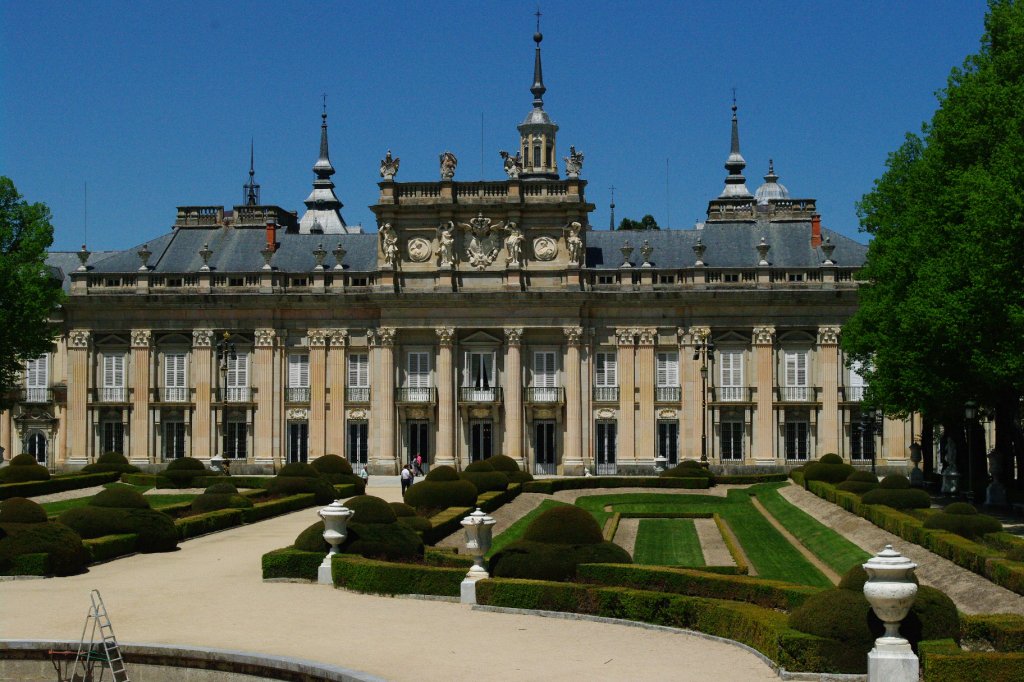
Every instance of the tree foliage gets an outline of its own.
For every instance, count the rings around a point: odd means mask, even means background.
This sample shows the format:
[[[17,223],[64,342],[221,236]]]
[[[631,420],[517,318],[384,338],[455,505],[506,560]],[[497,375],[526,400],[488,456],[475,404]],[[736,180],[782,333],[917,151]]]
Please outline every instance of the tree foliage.
[[[656,230],[661,229],[654,217],[650,214],[646,214],[638,221],[627,218],[622,219],[617,229],[620,230]]]
[[[24,361],[38,357],[50,350],[54,333],[51,320],[63,298],[62,289],[45,264],[46,253],[54,237],[50,211],[44,203],[28,203],[19,194],[12,180],[0,175],[0,406],[9,406],[13,391],[20,383]]]
[[[902,146],[889,156],[885,173],[857,206],[863,230],[873,235],[862,277],[859,310],[844,328],[843,345],[852,358],[865,364],[869,402],[898,417],[917,411],[948,425],[962,419],[964,402],[971,398],[997,418],[997,446],[1005,453],[1018,448],[1016,423],[1024,382],[1024,269],[1019,262],[1024,241],[1024,3],[1019,0],[991,0],[979,52],[951,71],[946,87],[938,93],[939,108],[920,136],[908,134]]]

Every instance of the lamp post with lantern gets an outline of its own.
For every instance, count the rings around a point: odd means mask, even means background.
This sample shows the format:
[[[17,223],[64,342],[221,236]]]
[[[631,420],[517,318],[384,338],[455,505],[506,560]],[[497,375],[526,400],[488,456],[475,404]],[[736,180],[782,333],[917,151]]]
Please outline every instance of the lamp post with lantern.
[[[228,361],[237,359],[237,353],[235,345],[231,340],[230,333],[226,330],[215,346],[215,351],[220,377],[220,385],[225,401],[227,397],[226,377],[228,370]],[[215,457],[211,459],[211,466],[216,470],[228,473],[227,461],[224,456],[223,447],[218,441],[219,451]]]
[[[976,402],[972,400],[968,400],[964,405],[965,427],[965,432],[967,443],[968,475],[968,487],[966,493],[966,497],[969,503],[973,503],[974,498],[973,475],[973,432],[972,425],[977,416],[977,406]]]
[[[701,394],[701,413],[702,421],[701,444],[701,464],[706,466],[708,462],[707,449],[707,385],[709,360],[713,361],[715,347],[710,338],[710,334],[700,336],[694,347],[693,361],[701,360],[700,372],[702,389]]]

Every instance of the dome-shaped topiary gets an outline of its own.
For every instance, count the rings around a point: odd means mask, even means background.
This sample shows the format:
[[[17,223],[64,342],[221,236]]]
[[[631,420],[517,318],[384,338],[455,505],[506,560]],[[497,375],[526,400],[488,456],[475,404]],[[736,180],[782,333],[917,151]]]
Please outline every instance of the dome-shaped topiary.
[[[708,468],[701,465],[701,463],[695,460],[685,460],[676,466],[670,469],[660,472],[659,477],[676,478],[708,478],[713,480],[713,475]]]
[[[165,478],[172,482],[176,487],[183,488],[192,487],[194,479],[201,476],[208,476],[217,475],[217,473],[207,469],[203,463],[198,459],[187,457],[183,457],[171,461],[166,469],[160,474]]]
[[[821,457],[818,461],[824,464],[844,464],[844,460],[838,454],[832,453],[827,453]]]
[[[397,519],[396,515],[390,504],[378,497],[367,495],[362,495],[351,498],[344,504],[354,512],[351,520],[366,524],[380,524],[395,523]]]
[[[841,462],[824,461],[825,457],[820,461],[808,464],[803,471],[805,481],[821,481],[829,483],[836,484],[843,482],[854,472],[854,466]]]
[[[890,489],[879,487],[862,494],[861,501],[866,504],[876,504],[885,505],[897,509],[928,509],[931,505],[931,497],[922,489]]]
[[[503,491],[507,489],[510,482],[506,473],[494,471],[470,471],[468,469],[460,474],[461,479],[471,482],[476,487],[478,494],[491,491]],[[478,465],[484,462],[477,462]]]
[[[88,504],[94,507],[119,508],[149,509],[150,505],[148,500],[141,494],[135,490],[128,487],[117,485],[103,490],[93,497]]]
[[[358,523],[354,516],[347,526],[348,532],[346,539],[339,547],[340,552],[346,554],[356,554],[369,558],[397,560],[420,559],[423,554],[423,542],[412,528],[402,523]],[[294,546],[298,550],[325,553],[329,550],[329,544],[323,539],[324,523],[317,522],[303,530],[296,539]]]
[[[580,545],[563,545],[519,540],[511,543],[497,552],[491,557],[488,570],[492,576],[498,577],[561,581],[568,581],[575,578],[578,565],[585,563],[632,563],[631,557],[622,547],[610,542]]]
[[[126,532],[127,524],[117,509],[87,506],[70,508],[59,515],[59,522],[75,530],[82,538],[89,539]]]
[[[23,466],[38,465],[38,463],[33,455],[25,453],[23,453],[13,457],[9,462],[9,466]]]
[[[432,467],[426,476],[425,481],[440,482],[459,481],[459,477],[458,473],[453,467],[445,465]]]
[[[851,473],[845,481],[841,482],[836,485],[837,489],[855,493],[859,495],[878,487],[878,480],[876,476],[870,472],[857,470]]]
[[[495,470],[492,464],[486,460],[477,460],[469,464],[463,469],[463,473],[486,472],[494,472]]]
[[[594,517],[588,512],[573,505],[559,505],[544,511],[531,522],[522,536],[522,540],[544,543],[575,545],[602,543],[604,539],[601,529]]]
[[[277,475],[281,477],[294,477],[317,478],[320,476],[320,472],[310,464],[303,462],[291,462],[283,466],[280,470]]]
[[[876,475],[868,471],[857,470],[853,472],[847,477],[847,481],[878,483],[878,479]]]
[[[207,492],[194,498],[191,503],[191,510],[195,513],[205,513],[225,509],[236,509],[249,508],[253,506],[252,500],[236,493],[211,493]]]
[[[83,467],[82,471],[86,473],[114,472],[127,473],[136,473],[140,471],[138,467],[131,465],[129,461],[123,454],[115,452],[107,452],[97,458],[96,462],[90,464]]]
[[[21,454],[13,458],[6,467],[0,468],[0,484],[11,483],[19,483],[50,480],[50,474],[47,468],[37,463],[34,457],[28,454]]]
[[[73,575],[83,572],[91,560],[90,552],[84,547],[81,537],[70,528],[62,524],[49,522],[27,525],[0,540],[0,572],[9,570],[18,555],[44,553],[48,555],[49,570],[53,575],[62,576]]]
[[[329,454],[317,458],[312,461],[311,466],[321,474],[353,474],[353,470],[350,463],[346,459],[334,454]]]
[[[128,530],[122,532],[137,533],[136,548],[139,552],[147,553],[171,551],[177,547],[178,537],[177,529],[171,517],[159,511],[148,509],[132,509],[128,510],[120,510],[116,512],[124,515]]]
[[[324,478],[316,477],[283,476],[279,475],[269,479],[264,483],[264,487],[270,495],[288,496],[305,493],[311,493],[315,496],[314,500],[316,504],[330,504],[337,497],[335,487]]]
[[[418,515],[414,507],[404,503],[394,502],[389,504],[396,515],[398,522],[408,526],[415,531],[422,532],[433,527],[431,522],[427,519]]]
[[[173,459],[168,465],[165,471],[186,471],[190,470],[195,471],[205,471],[206,468],[202,461],[189,457],[180,457],[182,458]]]
[[[492,469],[496,471],[509,472],[518,472],[522,470],[514,459],[505,455],[494,455],[482,461],[491,465]]]
[[[411,486],[406,493],[405,498],[406,503],[418,509],[428,509],[433,510],[451,507],[472,507],[476,505],[478,494],[476,486],[468,480],[459,480],[456,473],[456,480],[431,480],[429,473],[427,479]]]
[[[884,477],[879,484],[880,488],[891,490],[903,490],[911,488],[909,477],[899,474],[891,474]]]
[[[513,472],[504,472],[510,483],[523,483],[534,480],[533,475],[526,471],[517,471]]]
[[[942,511],[943,513],[957,515],[974,515],[979,513],[977,509],[971,504],[963,502],[955,502],[947,505]]]
[[[16,523],[25,524],[44,523],[48,521],[47,513],[39,504],[29,499],[21,497],[13,497],[0,502],[0,523]]]
[[[396,517],[399,518],[417,516],[415,508],[405,503],[397,502],[391,502],[389,504]]]
[[[212,484],[205,489],[204,494],[238,494],[238,489],[233,483],[226,481]]]
[[[979,513],[972,506],[961,502],[960,505],[954,504],[949,505],[944,511],[929,516],[924,523],[925,528],[936,529],[948,531],[969,539],[976,539],[988,533],[1000,532],[1002,528],[1001,521],[991,516]],[[957,507],[956,511],[950,512],[949,507]],[[967,512],[964,508],[973,510],[973,513]]]

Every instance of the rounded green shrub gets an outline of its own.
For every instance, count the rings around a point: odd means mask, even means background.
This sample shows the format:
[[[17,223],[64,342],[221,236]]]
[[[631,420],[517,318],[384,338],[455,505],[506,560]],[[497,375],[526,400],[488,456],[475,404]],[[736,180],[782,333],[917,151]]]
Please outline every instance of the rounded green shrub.
[[[522,535],[522,539],[527,541],[565,545],[597,544],[604,541],[602,530],[593,516],[588,512],[574,505],[558,505],[544,511],[533,520]]]
[[[878,487],[889,490],[903,490],[911,488],[909,477],[899,474],[891,474],[884,477]]]
[[[426,480],[413,484],[406,493],[405,498],[406,503],[418,509],[441,509],[449,507],[474,507],[478,496],[477,488],[473,483],[467,480],[459,480],[457,472],[455,480],[446,479],[436,480],[431,480],[430,476],[434,473],[435,469],[428,474]]]
[[[417,516],[417,513],[414,507],[405,503],[399,502],[391,502],[389,505],[397,518]]]
[[[470,463],[463,469],[463,473],[490,472],[494,472],[495,470],[492,464],[486,460],[478,460]]]
[[[433,527],[431,522],[427,519],[418,515],[414,507],[404,503],[394,502],[389,503],[397,518],[398,522],[408,526],[415,531],[422,532]]]
[[[436,482],[443,482],[458,481],[459,477],[458,473],[453,467],[446,465],[432,467],[425,477],[425,481]]]
[[[238,489],[233,483],[225,481],[212,484],[205,489],[204,494],[238,494]]]
[[[204,471],[206,468],[202,461],[191,457],[180,457],[182,458],[173,459],[168,465],[165,471]]]
[[[474,485],[479,494],[491,491],[503,491],[507,489],[510,482],[508,477],[504,472],[490,471],[467,471],[460,474],[460,478],[470,482]]]
[[[834,453],[827,453],[821,457],[818,461],[824,464],[844,464],[844,460],[838,454]]]
[[[713,480],[713,475],[709,469],[701,465],[700,461],[692,460],[685,460],[672,468],[661,472],[658,476],[669,478],[707,478]]]
[[[846,480],[849,481],[874,483],[878,485],[878,480],[877,476],[869,471],[857,470],[849,475]]]
[[[512,458],[508,456],[498,454],[500,455],[494,455],[482,461],[489,464],[490,464],[493,470],[505,472],[517,472],[521,470],[517,462]]]
[[[577,565],[585,563],[632,563],[631,557],[622,547],[610,542],[572,546],[521,540],[509,544],[491,557],[489,564],[489,573],[496,577],[559,581],[569,581],[576,577]]]
[[[357,521],[364,524],[386,524],[395,523],[397,519],[396,514],[389,503],[378,497],[367,495],[362,495],[351,498],[346,502],[346,506],[353,511],[352,521]]]
[[[855,470],[853,466],[842,462],[841,458],[838,463],[829,457],[829,462],[824,460],[829,456],[827,455],[820,460],[806,465],[803,473],[805,481],[822,481],[828,483],[837,484],[846,480]],[[838,459],[838,456],[832,456]]]
[[[862,494],[861,501],[866,504],[876,504],[885,505],[897,509],[928,509],[931,505],[931,497],[922,489],[895,489],[879,487]]]
[[[331,546],[323,538],[323,534],[325,527],[322,521],[317,521],[303,530],[296,538],[293,544],[294,548],[301,551],[318,552],[328,552]]]
[[[50,480],[50,474],[46,467],[38,464],[32,455],[23,454],[14,457],[6,467],[0,468],[0,484],[19,483]]]
[[[235,493],[207,493],[197,496],[192,500],[191,509],[194,513],[203,513],[225,509],[239,509],[252,507],[253,503],[249,498]]]
[[[38,465],[38,463],[33,455],[27,453],[23,453],[13,457],[9,462],[9,466],[23,466]]]
[[[324,478],[314,477],[283,476],[278,475],[267,480],[264,486],[270,495],[289,496],[304,493],[311,493],[315,495],[315,503],[323,505],[331,503],[336,497],[336,492],[333,485]]]
[[[978,513],[974,507],[965,503],[955,503],[948,506],[941,512],[929,516],[924,523],[925,528],[944,530],[969,539],[976,539],[988,533],[1000,532],[1002,528],[1001,521],[991,516]],[[951,506],[954,510],[950,511]]]
[[[172,551],[177,547],[178,538],[177,529],[171,517],[161,512],[150,509],[129,509],[116,512],[124,515],[128,530],[122,532],[137,533],[136,549],[141,552],[148,553]]]
[[[82,471],[86,473],[114,472],[127,473],[136,473],[140,471],[138,467],[131,465],[129,461],[123,454],[115,452],[107,452],[102,455],[94,462],[83,467]]]
[[[363,524],[353,520],[347,525],[348,533],[346,539],[339,547],[340,552],[346,554],[356,554],[369,558],[391,560],[405,560],[421,558],[423,554],[423,542],[412,528],[402,523],[377,523]],[[317,522],[303,530],[296,539],[294,546],[298,550],[327,553],[331,546],[321,537],[325,527],[322,522]]]
[[[116,486],[105,489],[97,494],[89,501],[88,505],[95,507],[117,508],[150,509],[149,501],[141,494],[135,490],[127,487]]]
[[[7,571],[14,562],[15,557],[25,554],[47,553],[49,560],[49,568],[52,574],[59,576],[73,575],[83,572],[91,560],[91,555],[82,542],[82,538],[72,529],[60,523],[48,523],[29,524],[18,531],[0,539],[0,571]]]
[[[280,470],[277,475],[283,477],[293,477],[316,478],[320,476],[320,472],[310,464],[305,462],[291,462],[283,466]]]
[[[836,485],[836,489],[852,492],[859,495],[878,487],[878,480],[876,476],[870,472],[857,470],[851,473],[846,480]]]
[[[39,504],[29,499],[20,497],[13,497],[0,502],[0,524],[7,523],[16,523],[25,524],[44,523],[48,521],[47,513]]]
[[[106,508],[87,506],[70,508],[59,515],[59,522],[75,530],[82,538],[90,539],[113,534],[129,532],[126,524],[117,510]]]
[[[350,463],[346,459],[334,454],[329,454],[317,458],[312,461],[311,466],[321,474],[353,474],[353,470]]]
[[[193,481],[196,477],[217,475],[216,472],[207,469],[201,460],[189,457],[185,457],[172,460],[160,475],[172,482],[176,487],[183,488],[192,487]]]

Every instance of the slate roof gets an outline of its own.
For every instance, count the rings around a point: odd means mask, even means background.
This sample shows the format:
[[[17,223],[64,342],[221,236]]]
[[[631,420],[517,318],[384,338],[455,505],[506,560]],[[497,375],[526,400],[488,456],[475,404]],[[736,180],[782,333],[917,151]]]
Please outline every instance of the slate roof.
[[[50,269],[53,276],[58,279],[62,280],[62,286],[66,293],[70,291],[70,273],[76,271],[80,263],[76,252],[49,252],[46,257],[45,263]],[[108,252],[96,252],[91,254],[87,262],[91,266],[109,256],[120,252],[106,251]]]

